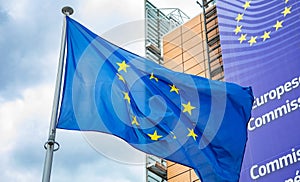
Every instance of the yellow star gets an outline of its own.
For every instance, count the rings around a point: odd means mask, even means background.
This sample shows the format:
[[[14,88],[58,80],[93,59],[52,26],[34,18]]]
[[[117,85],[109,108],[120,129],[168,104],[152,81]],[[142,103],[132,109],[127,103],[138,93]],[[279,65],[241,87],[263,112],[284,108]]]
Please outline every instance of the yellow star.
[[[193,137],[194,140],[196,141],[197,134],[195,134],[194,129],[189,129],[188,127],[189,132],[190,133],[186,136]]]
[[[123,76],[118,73],[117,72],[118,79],[125,83],[125,80]]]
[[[238,17],[237,15],[236,19],[238,23],[240,20],[243,20],[243,15],[245,14],[238,14]]]
[[[251,47],[254,43],[258,43],[256,42],[257,36],[253,37],[252,35],[251,38],[248,42],[250,45]]]
[[[127,65],[125,61],[121,62],[123,63],[117,63],[118,67],[119,65],[118,72],[119,72],[123,70],[123,71],[127,72],[127,68],[131,66]]]
[[[184,108],[183,113],[186,112],[190,113],[188,114],[191,115],[191,111],[196,108],[190,104],[190,100],[187,104],[182,104]]]
[[[156,129],[153,134],[148,134],[148,135],[151,139],[152,140],[156,141],[163,136],[159,135],[158,136]]]
[[[140,125],[137,120],[135,115],[134,117],[133,115],[133,119],[131,123],[133,126],[134,124],[138,126]]]
[[[265,41],[265,40],[270,38],[270,35],[271,31],[267,32],[265,31],[263,36],[260,37],[264,39],[262,40]]]
[[[157,82],[158,82],[158,78],[155,77],[153,73],[151,73],[150,78],[150,80],[153,79]]]
[[[291,13],[291,11],[290,11],[292,7],[285,7],[284,11],[282,12],[281,12],[284,16],[285,18],[286,15]]]
[[[241,33],[242,25],[239,26],[237,25],[234,31],[236,35],[237,34],[238,34],[240,31]]]
[[[124,96],[124,100],[127,100],[129,104],[130,102],[130,98],[128,92],[123,92]]]
[[[170,92],[177,92],[175,93],[179,94],[179,89],[173,84],[174,85],[169,85],[171,88]]]
[[[243,6],[245,11],[249,6],[250,8],[250,2],[252,1],[246,1],[244,5]]]
[[[173,139],[176,139],[177,138],[175,134],[173,134],[175,133],[171,131],[170,133],[173,135]]]
[[[290,0],[285,0],[285,4],[287,4],[289,1]]]
[[[246,40],[246,38],[247,34],[241,34],[240,38],[238,39],[240,42],[241,43]]]
[[[283,21],[278,21],[278,19],[276,23],[273,27],[277,30],[276,31],[280,28],[282,28],[282,25]]]

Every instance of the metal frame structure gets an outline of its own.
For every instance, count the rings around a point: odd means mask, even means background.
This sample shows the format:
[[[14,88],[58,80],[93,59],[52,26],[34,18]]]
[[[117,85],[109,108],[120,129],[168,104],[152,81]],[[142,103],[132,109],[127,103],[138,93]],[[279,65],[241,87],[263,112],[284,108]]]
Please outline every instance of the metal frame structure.
[[[215,4],[215,0],[202,0],[202,4],[198,1],[197,0],[197,4],[202,8],[203,14],[204,29],[205,33],[207,53],[207,60],[208,78],[211,79],[223,80],[225,75],[217,77],[216,76],[221,73],[224,72],[222,61],[222,55],[221,51],[217,51],[221,49],[220,38],[218,31],[218,23],[214,22],[217,21],[217,10]],[[219,65],[216,67],[211,65]]]
[[[163,64],[162,54],[162,43],[161,41],[163,36],[174,29],[175,28],[181,25],[187,20],[190,18],[183,12],[180,9],[176,8],[165,8],[159,9],[152,4],[152,3],[147,0],[145,0],[145,56],[151,60],[159,64]]]

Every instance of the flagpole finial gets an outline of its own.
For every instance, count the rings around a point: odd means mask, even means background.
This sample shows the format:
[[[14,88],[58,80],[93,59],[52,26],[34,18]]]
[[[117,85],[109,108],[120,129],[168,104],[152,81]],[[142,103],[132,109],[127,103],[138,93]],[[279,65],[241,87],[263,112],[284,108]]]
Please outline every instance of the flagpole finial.
[[[73,8],[69,7],[70,6],[66,6],[62,8],[62,13],[67,16],[69,16],[73,14],[74,12]]]

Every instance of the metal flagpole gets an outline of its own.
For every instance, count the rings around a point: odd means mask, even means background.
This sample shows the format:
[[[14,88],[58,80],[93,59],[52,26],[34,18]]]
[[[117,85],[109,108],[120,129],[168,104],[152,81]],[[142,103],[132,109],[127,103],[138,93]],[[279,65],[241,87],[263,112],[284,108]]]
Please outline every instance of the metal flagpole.
[[[57,120],[59,104],[61,89],[62,85],[61,87],[63,73],[63,69],[65,57],[66,37],[66,16],[73,14],[73,9],[70,7],[64,7],[61,12],[65,15],[63,23],[60,54],[56,82],[55,93],[53,103],[51,119],[49,131],[49,135],[48,140],[45,144],[44,147],[46,149],[46,153],[44,165],[43,175],[42,182],[50,182],[51,171],[53,158],[53,152],[58,150],[59,148],[59,144],[55,141],[56,129]]]

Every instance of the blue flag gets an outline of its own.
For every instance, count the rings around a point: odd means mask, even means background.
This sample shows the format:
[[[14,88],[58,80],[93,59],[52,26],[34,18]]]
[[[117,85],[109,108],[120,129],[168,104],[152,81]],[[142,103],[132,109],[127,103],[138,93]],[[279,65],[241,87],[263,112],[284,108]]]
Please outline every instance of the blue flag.
[[[247,87],[241,87],[235,84],[209,80],[201,77],[172,71],[146,59],[125,50],[101,38],[77,22],[67,16],[67,57],[65,71],[64,88],[57,128],[72,130],[91,131],[98,131],[114,135],[121,138],[134,147],[146,153],[155,155],[193,168],[202,181],[238,181],[247,135],[246,128],[250,115],[253,98],[251,88]]]

